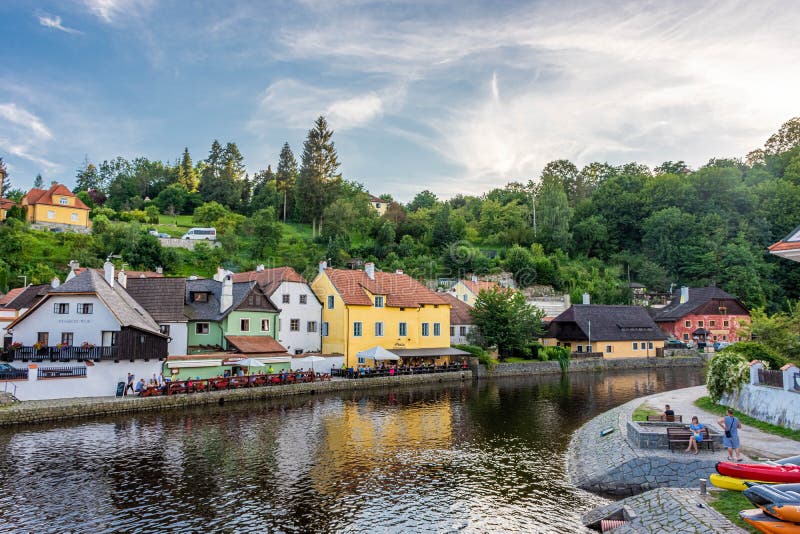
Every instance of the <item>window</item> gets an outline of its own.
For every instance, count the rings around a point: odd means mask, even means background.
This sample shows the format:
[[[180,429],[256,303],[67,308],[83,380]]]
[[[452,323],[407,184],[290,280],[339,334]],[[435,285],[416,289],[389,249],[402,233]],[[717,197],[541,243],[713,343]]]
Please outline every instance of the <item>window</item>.
[[[118,331],[101,331],[101,340],[102,346],[106,347],[111,346],[117,346],[117,337]]]
[[[428,336],[430,335],[429,328],[430,327],[429,323],[422,323],[422,336]]]
[[[282,303],[287,304],[291,303],[290,302],[290,295],[288,294],[283,294],[282,297]]]
[[[71,346],[73,345],[74,333],[70,332],[63,332],[61,336],[61,343],[62,345]]]
[[[374,325],[374,335],[377,337],[382,337],[384,334],[384,323],[382,322],[375,322]]]
[[[315,321],[308,321],[307,324],[307,332],[312,333],[316,333],[317,331],[317,322]]]
[[[400,322],[398,325],[398,336],[403,337],[407,336],[407,323],[405,322]]]
[[[606,345],[606,353],[612,353],[613,351],[613,346],[611,345]]]
[[[160,332],[165,335],[168,336],[170,335],[170,325],[160,325]]]
[[[249,295],[247,301],[249,306],[250,304],[250,306],[254,305],[254,295]]]
[[[201,335],[205,335],[209,334],[209,323],[205,322],[200,322],[196,323],[195,328],[196,334]]]
[[[638,350],[638,344],[637,342],[633,342],[632,347],[633,345],[633,350],[636,351]]]
[[[55,217],[55,212],[52,210],[48,210],[47,213],[47,218],[50,219],[54,219]]]
[[[709,322],[709,326],[711,327],[715,327],[716,325],[716,321],[714,320],[710,320]]]
[[[577,347],[577,351],[578,353],[582,353],[583,351],[583,347],[582,345],[578,345]]]
[[[684,341],[688,341],[689,339],[689,335],[688,333],[684,333],[683,335],[683,339]]]
[[[69,202],[67,198],[63,198],[63,197],[59,199],[59,204],[62,205],[69,205]]]
[[[652,341],[650,342],[648,342],[648,349],[651,349],[651,351],[654,347],[654,345]]]
[[[248,318],[242,318],[244,319],[240,319],[240,331],[245,332],[249,332],[250,330],[250,319]]]
[[[468,300],[468,298],[467,294],[465,294],[462,296],[462,300],[465,302],[469,301]]]
[[[77,306],[77,313],[80,314],[92,314],[93,312],[93,304],[91,303],[79,303]]]
[[[701,328],[704,326],[704,321],[700,320],[698,322],[698,327]]]
[[[270,319],[262,319],[261,322],[261,331],[264,332],[269,332],[270,330]]]
[[[330,309],[334,309],[334,296],[328,296],[327,299],[327,308]]]
[[[292,331],[296,332],[300,330],[300,320],[296,318],[292,319],[290,319],[290,331]]]
[[[592,351],[592,347],[591,345],[587,345],[585,346],[585,350],[587,353],[591,353]]]
[[[193,302],[207,302],[208,300],[208,294],[204,292],[199,292],[195,293],[192,293],[192,298]]]
[[[376,308],[383,308],[384,306],[384,297],[382,296],[375,296],[374,304]]]
[[[441,324],[439,323],[433,323],[433,328],[434,336],[440,336],[441,334]]]
[[[38,343],[44,346],[48,346],[49,342],[49,332],[38,332],[37,335],[37,343]]]
[[[379,209],[381,208],[381,204],[380,202],[376,202],[375,205],[376,208]]]
[[[728,320],[724,320],[723,322],[723,326],[725,327],[729,327],[729,322]]]
[[[67,303],[55,303],[54,306],[54,313],[57,314],[68,314],[69,312],[69,304]]]
[[[255,295],[254,302],[256,306],[261,306],[262,304],[262,302],[261,295]]]
[[[327,337],[329,334],[329,323],[327,322],[323,322],[322,325],[321,331],[321,335]]]
[[[691,326],[691,322],[690,320],[686,320],[684,324],[685,324],[685,327],[690,328]]]
[[[354,322],[353,325],[353,336],[356,337],[361,337],[362,335],[362,323],[360,322]]]
[[[307,304],[307,295],[304,294],[299,296],[299,303],[302,304]]]
[[[450,328],[450,337],[454,337],[455,335],[455,328],[456,327],[452,326]]]
[[[70,218],[72,222],[77,222],[78,220],[78,214],[76,213],[71,213]]]
[[[467,327],[465,326],[460,326],[459,329],[459,334],[462,338],[463,337],[467,335]]]
[[[727,341],[727,335],[723,335],[723,341]]]

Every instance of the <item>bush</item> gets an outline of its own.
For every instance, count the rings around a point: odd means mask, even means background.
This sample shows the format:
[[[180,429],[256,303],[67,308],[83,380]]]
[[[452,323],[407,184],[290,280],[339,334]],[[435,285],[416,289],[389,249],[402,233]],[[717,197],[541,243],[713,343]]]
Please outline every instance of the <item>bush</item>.
[[[493,364],[490,354],[485,350],[479,346],[462,344],[457,344],[459,345],[454,345],[455,348],[468,352],[479,359],[479,363],[488,366],[486,367],[491,367]]]
[[[145,210],[147,218],[147,222],[151,224],[159,224],[159,215],[160,215],[158,207],[154,205],[148,205]]]
[[[102,207],[96,207],[91,210],[90,214],[90,218],[94,219],[99,216],[103,216],[110,220],[117,220],[117,212],[110,208]]]
[[[132,210],[130,211],[124,211],[119,214],[120,220],[124,222],[133,222],[148,223],[148,217],[146,212],[142,210]]]
[[[563,372],[566,372],[569,365],[570,357],[570,352],[566,347],[552,346],[547,346],[539,350],[540,354],[544,353],[546,356],[546,360],[541,361],[558,361]]]
[[[749,361],[746,356],[735,351],[726,351],[718,352],[711,360],[707,371],[706,384],[710,397],[715,403],[719,401],[724,393],[730,393],[736,390],[749,381]]]
[[[735,343],[724,348],[719,352],[735,352],[745,357],[748,361],[759,360],[766,363],[770,369],[779,369],[788,363],[788,359],[774,351],[768,347],[760,343],[752,341],[745,341]]]

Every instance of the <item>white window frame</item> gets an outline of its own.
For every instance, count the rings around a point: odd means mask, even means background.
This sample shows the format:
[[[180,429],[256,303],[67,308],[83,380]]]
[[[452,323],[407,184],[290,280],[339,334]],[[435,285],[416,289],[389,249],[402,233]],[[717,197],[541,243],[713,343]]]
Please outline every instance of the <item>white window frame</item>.
[[[433,324],[433,336],[441,336],[441,323],[436,322],[434,323]]]
[[[307,321],[307,332],[310,333],[316,333],[317,331],[317,322],[315,321]]]
[[[55,212],[52,210],[48,210],[47,213],[47,218],[50,219],[55,219]]]
[[[407,337],[408,333],[408,327],[407,322],[398,322],[398,335],[401,337]]]
[[[353,337],[362,337],[363,333],[363,325],[361,321],[354,321],[353,324]]]
[[[59,199],[59,204],[62,205],[66,206],[69,205],[69,200],[66,198],[63,197]]]
[[[429,337],[430,335],[430,323],[426,322],[422,322],[424,323],[421,323],[421,335],[424,337]]]
[[[303,294],[299,295],[299,304],[307,304],[307,295]]]
[[[282,303],[285,304],[290,304],[290,294],[283,294],[282,297]]]
[[[638,342],[633,342],[632,345],[632,350],[634,351],[638,351]]]
[[[379,296],[375,296],[375,301],[374,306],[377,308],[383,308],[385,304],[385,300],[383,296],[377,295]]]
[[[374,324],[374,335],[377,337],[383,337],[384,335],[384,323],[381,321],[376,321]]]
[[[240,331],[243,332],[250,332],[250,318],[240,318]]]
[[[290,321],[290,326],[289,328],[291,332],[299,332],[300,330],[300,319],[298,318],[291,318]]]
[[[210,323],[208,322],[199,322],[195,323],[195,334],[198,335],[209,335],[210,333]],[[205,327],[206,332],[202,332],[198,331],[203,324]]]
[[[261,331],[264,332],[270,332],[271,330],[271,323],[270,319],[266,318],[268,319],[261,319]],[[265,327],[266,324],[266,329]]]

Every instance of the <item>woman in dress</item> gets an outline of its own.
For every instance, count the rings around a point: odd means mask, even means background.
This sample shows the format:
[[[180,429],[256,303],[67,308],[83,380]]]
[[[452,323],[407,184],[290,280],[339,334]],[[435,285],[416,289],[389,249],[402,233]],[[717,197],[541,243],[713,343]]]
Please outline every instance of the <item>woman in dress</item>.
[[[733,410],[728,407],[726,417],[718,419],[718,424],[724,429],[723,445],[728,451],[728,461],[734,461],[734,451],[735,453],[735,461],[741,461],[740,446],[740,442],[738,434],[738,430],[742,427],[740,420],[733,415]]]
[[[689,428],[692,433],[690,437],[689,444],[685,452],[689,452],[693,449],[696,456],[698,453],[698,443],[701,443],[703,440],[703,429],[705,428],[703,424],[699,423],[699,420],[697,416],[693,416]]]

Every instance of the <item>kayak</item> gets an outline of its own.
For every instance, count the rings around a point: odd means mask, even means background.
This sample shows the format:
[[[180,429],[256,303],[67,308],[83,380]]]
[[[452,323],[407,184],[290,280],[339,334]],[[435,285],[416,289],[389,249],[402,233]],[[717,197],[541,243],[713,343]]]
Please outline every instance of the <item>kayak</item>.
[[[800,492],[794,490],[800,490],[800,484],[790,484],[786,485],[780,485],[785,489],[779,489],[775,486],[763,485],[752,486],[742,493],[749,501],[757,506],[769,515],[785,521],[794,522],[800,522]]]
[[[715,473],[709,476],[709,481],[715,486],[719,488],[735,491],[744,491],[749,487],[747,483],[754,484],[773,484],[768,482],[745,479],[736,478]]]
[[[781,520],[796,523],[800,523],[800,503],[794,504],[769,504],[762,508],[766,513]]]
[[[752,464],[740,464],[729,462],[718,462],[715,467],[720,474],[736,478],[754,480],[777,483],[800,483],[800,467],[796,466],[782,465]]]
[[[765,464],[770,465],[800,465],[800,455],[784,458],[779,460],[771,461],[766,461]]]
[[[751,509],[749,510],[742,510],[739,514],[740,518],[757,529],[761,532],[769,534],[800,534],[800,525],[795,524],[782,521],[766,514],[759,509]]]

